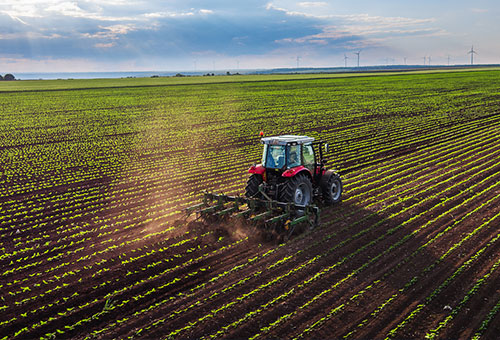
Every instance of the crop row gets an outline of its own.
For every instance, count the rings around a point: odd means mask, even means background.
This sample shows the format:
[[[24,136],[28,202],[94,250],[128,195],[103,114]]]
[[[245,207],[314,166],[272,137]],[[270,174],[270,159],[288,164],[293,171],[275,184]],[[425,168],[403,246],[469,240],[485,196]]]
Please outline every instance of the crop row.
[[[438,276],[446,262],[455,272],[465,260],[454,260],[453,254],[473,255],[472,243],[491,229],[498,200],[496,175],[500,158],[496,140],[498,122],[496,81],[487,73],[478,73],[481,83],[473,93],[464,89],[480,82],[467,74],[360,78],[353,81],[345,79],[167,87],[127,88],[50,92],[12,93],[0,110],[0,134],[7,136],[0,147],[0,159],[5,165],[1,174],[0,259],[2,266],[0,287],[6,294],[0,305],[4,337],[132,337],[136,336],[235,337],[267,337],[275,334],[329,336],[328,327],[361,301],[375,300],[337,335],[376,335],[368,329],[377,323],[376,316],[389,316],[391,308],[399,309],[406,293],[412,292],[428,273]],[[327,163],[344,171],[346,197],[340,206],[322,209],[322,226],[275,248],[241,235],[238,226],[228,226],[229,234],[219,234],[218,226],[175,223],[182,208],[198,200],[203,189],[240,194],[246,179],[246,167],[261,157],[257,134],[262,129],[268,134],[281,133],[307,134],[329,142],[336,156]],[[433,321],[428,336],[443,334],[482,289],[492,284],[496,266],[492,263],[469,282],[454,313]],[[497,313],[492,305],[477,333],[482,335]],[[417,311],[399,330],[404,331],[424,314]],[[423,258],[432,251],[439,258],[420,265]],[[395,295],[388,285],[397,281],[396,291],[409,284],[406,290]],[[419,271],[411,278],[403,273],[414,264]],[[431,286],[434,290],[449,277],[449,273]],[[478,228],[469,222],[487,217]],[[404,321],[408,314],[402,314],[391,327]],[[430,82],[441,90],[429,93]],[[434,306],[435,297],[423,309]],[[363,94],[355,90],[364,85]],[[302,325],[292,331],[291,324]]]
[[[489,179],[490,178],[487,178],[483,181],[488,181]],[[493,166],[495,165],[494,163]],[[216,311],[218,310],[217,308]],[[231,303],[231,305],[232,305],[232,304]],[[246,321],[246,320],[245,319],[245,321]],[[161,322],[160,321],[160,323],[161,323]],[[196,324],[196,323],[195,322],[195,324]],[[176,334],[177,334],[177,333],[176,332]]]

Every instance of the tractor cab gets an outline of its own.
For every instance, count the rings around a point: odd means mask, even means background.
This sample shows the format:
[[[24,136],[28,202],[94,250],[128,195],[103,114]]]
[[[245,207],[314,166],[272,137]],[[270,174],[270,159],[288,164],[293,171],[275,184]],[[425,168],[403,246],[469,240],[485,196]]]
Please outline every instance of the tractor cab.
[[[272,169],[289,169],[300,166],[308,166],[312,168],[314,167],[315,159],[314,150],[312,144],[315,138],[303,136],[284,135],[282,136],[261,138],[264,146],[262,161],[263,168]]]
[[[327,151],[328,145],[321,141],[316,141],[313,137],[290,135],[283,135],[263,138],[260,140],[264,145],[261,167],[267,170],[266,172],[277,173],[285,177],[290,177],[302,171],[308,171],[312,181],[318,180],[324,169],[323,151],[322,146],[324,145]]]
[[[313,197],[320,196],[326,197],[328,201],[336,202],[340,200],[341,190],[340,178],[334,171],[325,169],[325,162],[323,158],[323,145],[328,151],[328,145],[322,141],[316,141],[313,137],[294,135],[283,135],[260,138],[264,146],[261,164],[254,165],[248,170],[251,174],[246,189],[246,197],[263,197],[284,202],[291,202],[304,205],[308,204],[312,201]],[[336,183],[327,184],[333,176]],[[335,192],[330,193],[327,188],[328,184]]]

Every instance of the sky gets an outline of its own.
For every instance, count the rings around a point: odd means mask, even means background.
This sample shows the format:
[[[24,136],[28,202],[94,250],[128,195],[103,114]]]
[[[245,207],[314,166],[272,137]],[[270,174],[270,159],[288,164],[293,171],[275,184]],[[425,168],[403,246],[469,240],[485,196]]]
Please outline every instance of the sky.
[[[29,72],[169,71],[238,70],[268,68],[357,66],[358,56],[360,66],[403,64],[414,65],[463,64],[470,63],[470,50],[474,45],[474,64],[500,63],[500,3],[496,0],[422,0],[418,1],[402,0],[299,1],[285,0],[86,0],[1,0],[0,8],[0,73]]]

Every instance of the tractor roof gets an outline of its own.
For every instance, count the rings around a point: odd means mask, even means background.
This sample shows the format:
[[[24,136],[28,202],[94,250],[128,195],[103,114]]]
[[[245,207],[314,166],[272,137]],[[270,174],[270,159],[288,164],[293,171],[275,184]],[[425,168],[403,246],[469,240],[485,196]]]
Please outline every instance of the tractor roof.
[[[313,142],[315,139],[312,137],[305,136],[291,135],[282,135],[280,136],[274,136],[261,138],[261,142],[265,144],[281,145],[294,144],[301,144]]]

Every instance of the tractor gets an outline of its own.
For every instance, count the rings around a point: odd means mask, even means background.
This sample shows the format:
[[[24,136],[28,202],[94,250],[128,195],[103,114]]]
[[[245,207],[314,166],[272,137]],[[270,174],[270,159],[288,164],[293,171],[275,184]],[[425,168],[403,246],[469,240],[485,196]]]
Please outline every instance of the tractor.
[[[261,163],[252,165],[249,170],[250,175],[247,181],[244,196],[231,196],[223,194],[204,192],[203,202],[185,209],[188,216],[195,211],[197,216],[209,221],[231,217],[244,219],[260,226],[264,229],[278,235],[286,235],[287,238],[296,231],[296,225],[308,225],[312,228],[319,224],[320,211],[315,201],[328,205],[340,202],[342,193],[342,182],[338,173],[333,170],[326,170],[323,149],[328,153],[328,144],[322,141],[316,141],[312,137],[293,135],[282,135],[261,138],[264,147]]]
[[[342,183],[339,175],[334,170],[326,170],[323,155],[323,145],[328,152],[328,145],[322,141],[315,142],[313,137],[290,135],[267,137],[261,139],[264,147],[261,165],[253,165],[249,170],[250,175],[245,190],[245,196],[249,198],[256,198],[286,202],[291,202],[297,205],[310,205],[314,198],[320,198],[327,204],[337,203],[341,200],[342,188]]]

